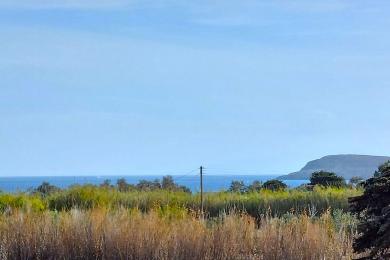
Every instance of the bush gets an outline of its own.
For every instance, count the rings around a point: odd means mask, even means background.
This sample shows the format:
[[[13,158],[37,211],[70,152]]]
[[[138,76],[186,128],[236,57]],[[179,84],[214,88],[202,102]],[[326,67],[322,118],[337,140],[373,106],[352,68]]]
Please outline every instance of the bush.
[[[0,213],[9,212],[16,209],[19,210],[24,210],[29,211],[27,210],[38,211],[42,211],[46,209],[46,202],[44,201],[38,196],[33,195],[29,196],[25,194],[7,194],[3,193],[5,194],[0,194]]]
[[[190,212],[200,212],[200,193],[193,194],[180,191],[159,190],[149,191],[130,190],[126,192],[122,192],[114,188],[106,188],[90,185],[75,186],[56,192],[44,197],[30,194],[0,194],[0,211],[8,211],[14,209],[32,209],[36,211],[47,209],[59,211],[67,211],[76,208],[80,209],[103,208],[116,209],[120,208],[135,209],[145,212],[158,208],[182,208]],[[236,211],[246,213],[258,219],[264,215],[281,216],[290,212],[301,213],[308,212],[313,216],[325,212],[328,208],[344,210],[348,210],[348,197],[356,196],[362,193],[361,189],[351,188],[328,188],[317,186],[312,190],[289,189],[272,191],[267,189],[253,192],[238,193],[226,192],[204,193],[204,208],[206,217],[215,217],[224,212]]]
[[[319,185],[327,187],[342,187],[346,186],[346,184],[344,178],[336,175],[335,173],[331,172],[321,171],[317,171],[319,172],[314,172],[310,178],[311,185]]]
[[[351,209],[353,212],[358,214],[360,223],[358,229],[360,236],[355,240],[354,249],[358,252],[362,252],[369,251],[368,259],[373,259],[371,258],[390,259],[390,163],[387,163],[379,167],[379,169],[376,173],[375,177],[369,179],[363,184],[365,188],[364,194],[350,199]]]
[[[252,182],[252,184],[247,187],[247,191],[250,192],[258,192],[260,191],[262,187],[262,183],[259,181],[256,180]]]
[[[48,197],[48,204],[50,209],[55,210],[68,210],[72,208],[80,208],[87,209],[97,207],[108,206],[111,200],[113,200],[111,195],[116,191],[112,190],[106,189],[106,187],[100,188],[92,185],[88,185],[80,186],[76,185],[64,191],[55,193]]]
[[[51,184],[47,182],[43,182],[42,184],[35,189],[34,189],[32,193],[37,194],[38,194],[44,197],[56,192],[57,192],[61,190],[59,187],[52,185]]]
[[[262,187],[265,189],[274,191],[283,190],[287,188],[287,185],[281,181],[276,179],[274,180],[270,180],[265,182]]]
[[[229,189],[230,192],[243,193],[246,191],[246,187],[243,181],[232,181]]]

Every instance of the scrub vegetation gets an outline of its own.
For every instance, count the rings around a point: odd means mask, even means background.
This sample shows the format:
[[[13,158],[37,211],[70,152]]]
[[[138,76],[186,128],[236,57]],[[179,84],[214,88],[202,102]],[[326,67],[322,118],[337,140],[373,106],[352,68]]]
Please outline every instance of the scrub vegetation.
[[[323,180],[327,184],[313,183],[289,190],[279,181],[273,180],[263,184],[259,182],[246,186],[239,182],[233,182],[229,191],[204,193],[204,215],[200,211],[200,194],[193,194],[186,188],[175,184],[171,178],[164,178],[162,182],[157,181],[141,181],[136,185],[127,184],[122,178],[113,186],[108,180],[99,185],[76,185],[63,190],[46,182],[29,192],[21,193],[0,193],[0,259],[350,259],[369,255],[367,251],[354,249],[354,239],[360,236],[358,227],[359,217],[349,212],[349,198],[362,196],[364,192],[364,185],[332,185],[325,172],[317,175],[317,182]]]
[[[136,209],[131,210],[122,208],[111,210],[104,208],[97,208],[88,210],[76,209],[61,212],[45,211],[39,213],[18,211],[1,216],[0,227],[1,259],[168,259],[344,259],[350,259],[352,255],[352,238],[355,231],[355,220],[349,215],[335,210],[332,215],[329,210],[318,217],[311,217],[305,214],[297,215],[291,213],[277,219],[269,216],[258,220],[245,214],[234,213],[222,214],[216,218],[202,219],[182,208],[159,208],[143,213]]]
[[[200,208],[200,195],[181,191],[160,190],[144,191],[127,191],[123,192],[114,187],[101,187],[90,185],[83,186],[75,186],[48,194],[41,194],[34,192],[29,194],[25,193],[12,194],[4,193],[0,194],[0,211],[7,212],[17,209],[22,209],[36,211],[66,211],[76,208],[82,210],[97,208],[105,208],[114,209],[118,208],[137,209],[145,213],[157,207],[165,208],[173,207],[186,209],[191,212],[198,212]],[[317,186],[313,190],[301,189],[269,190],[265,189],[255,192],[240,193],[230,192],[220,192],[206,193],[204,197],[204,206],[206,217],[217,217],[222,213],[234,211],[247,214],[256,218],[268,214],[274,216],[279,216],[292,212],[296,214],[305,213],[312,215],[321,214],[329,209],[335,209],[348,210],[348,198],[363,194],[360,188],[345,188],[323,187]]]

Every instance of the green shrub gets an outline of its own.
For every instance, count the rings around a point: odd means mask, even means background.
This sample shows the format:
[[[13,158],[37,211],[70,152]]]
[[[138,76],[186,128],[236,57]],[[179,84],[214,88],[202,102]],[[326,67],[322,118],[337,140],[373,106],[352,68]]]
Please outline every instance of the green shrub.
[[[45,201],[40,198],[39,196],[23,194],[24,193],[18,194],[11,194],[3,193],[1,194],[0,195],[0,212],[5,213],[3,212],[9,211],[15,209],[31,210],[36,211],[42,211],[46,209],[46,205]]]
[[[275,180],[269,180],[264,183],[263,186],[264,189],[275,191],[281,190],[285,190],[287,187],[287,185],[281,181],[279,180],[273,179]]]
[[[316,172],[314,172],[310,178],[310,184],[313,185],[320,185],[326,187],[345,187],[346,185],[345,179],[343,177],[339,176],[332,172],[320,171]]]
[[[135,209],[145,212],[158,208],[164,209],[175,208],[185,209],[194,212],[200,212],[200,194],[191,194],[186,192],[165,190],[143,191],[133,190],[126,192],[122,192],[114,188],[104,188],[91,185],[83,186],[74,186],[51,194],[45,197],[28,194],[0,194],[0,212],[15,208],[20,209],[31,209],[35,211],[41,211],[46,209],[60,211],[76,208],[82,209],[99,208],[117,209],[118,208]],[[297,214],[306,212],[310,215],[316,215],[324,212],[329,208],[333,209],[348,210],[348,198],[362,194],[362,190],[354,188],[328,188],[317,186],[312,190],[289,189],[273,191],[265,189],[258,191],[243,193],[221,192],[204,193],[204,208],[206,216],[215,217],[224,212],[228,213],[232,211],[245,212],[251,216],[258,217],[265,215],[281,216],[289,212]]]

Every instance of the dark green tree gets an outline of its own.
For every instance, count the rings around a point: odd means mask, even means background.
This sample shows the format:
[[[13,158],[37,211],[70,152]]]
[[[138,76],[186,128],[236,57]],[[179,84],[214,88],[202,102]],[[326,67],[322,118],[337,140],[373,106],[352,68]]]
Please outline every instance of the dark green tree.
[[[172,176],[168,175],[166,177],[165,175],[162,179],[161,185],[162,189],[169,190],[176,190],[177,188],[177,186],[174,181]]]
[[[126,179],[125,178],[121,178],[117,180],[117,189],[121,192],[127,192],[135,189],[135,186],[132,184],[127,183]]]
[[[100,187],[105,188],[112,188],[113,186],[111,184],[111,180],[109,179],[105,179],[101,185],[100,183]]]
[[[274,180],[269,180],[264,183],[263,186],[264,189],[275,191],[279,190],[283,190],[287,188],[287,185],[281,181],[280,180],[272,179]]]
[[[153,190],[160,189],[162,188],[162,186],[159,179],[157,179],[153,180],[151,183],[150,181],[151,185],[151,186]]]
[[[239,181],[233,180],[231,183],[229,190],[231,192],[233,192],[242,193],[246,191],[246,187],[243,181]]]
[[[390,162],[388,162],[381,166],[380,166],[374,177],[365,181],[363,185],[365,189],[363,195],[351,198],[349,200],[352,212],[356,213],[360,221],[358,228],[359,235],[355,240],[353,245],[356,252],[360,253],[369,251],[369,255],[360,259],[390,259]]]
[[[252,182],[253,183],[249,185],[247,189],[248,191],[249,192],[258,192],[260,191],[262,187],[262,183],[260,181],[256,180]]]
[[[42,184],[38,186],[34,191],[33,189],[33,193],[38,194],[39,194],[44,197],[56,192],[60,191],[60,188],[56,186],[52,185],[51,184],[47,182],[43,182]]]
[[[161,189],[161,185],[158,179],[157,179],[153,181],[144,180],[140,180],[136,186],[137,189],[143,191],[149,191]]]
[[[326,187],[343,187],[347,184],[346,183],[343,177],[337,176],[335,173],[331,172],[321,171],[317,171],[319,172],[314,172],[310,178],[311,185],[320,185]]]
[[[117,180],[117,187],[120,192],[126,192],[128,189],[128,184],[125,178],[121,178]]]

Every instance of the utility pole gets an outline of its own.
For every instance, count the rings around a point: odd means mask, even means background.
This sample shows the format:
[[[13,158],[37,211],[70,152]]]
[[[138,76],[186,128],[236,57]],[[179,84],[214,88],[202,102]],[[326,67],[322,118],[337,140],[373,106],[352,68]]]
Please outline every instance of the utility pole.
[[[203,218],[204,211],[203,196],[203,166],[200,166],[200,190],[201,196],[200,194],[201,198],[201,217]]]

